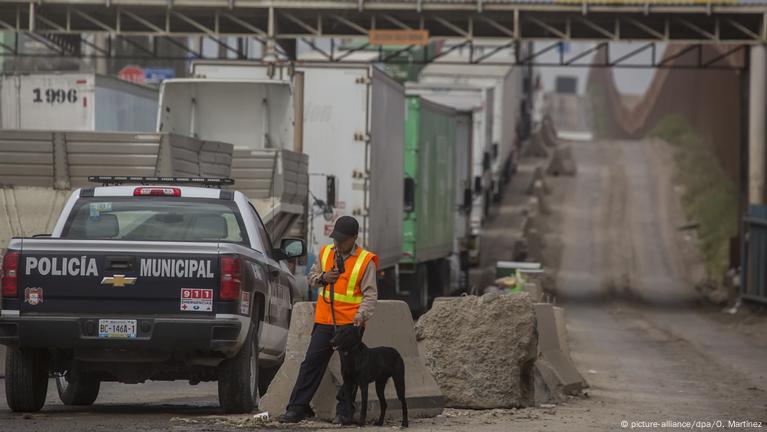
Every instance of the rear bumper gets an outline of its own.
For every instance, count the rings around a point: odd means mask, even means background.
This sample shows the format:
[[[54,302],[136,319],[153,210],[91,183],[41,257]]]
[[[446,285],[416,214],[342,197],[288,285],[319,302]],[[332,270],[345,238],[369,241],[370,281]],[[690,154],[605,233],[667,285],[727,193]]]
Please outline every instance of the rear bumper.
[[[164,318],[148,316],[88,316],[88,317],[9,315],[4,312],[0,319],[0,344],[22,347],[66,349],[89,348],[114,348],[167,351],[192,350],[230,352],[238,346],[244,317],[228,316],[201,319],[179,318]],[[137,333],[135,338],[125,339],[108,339],[98,337],[98,319],[137,319]]]

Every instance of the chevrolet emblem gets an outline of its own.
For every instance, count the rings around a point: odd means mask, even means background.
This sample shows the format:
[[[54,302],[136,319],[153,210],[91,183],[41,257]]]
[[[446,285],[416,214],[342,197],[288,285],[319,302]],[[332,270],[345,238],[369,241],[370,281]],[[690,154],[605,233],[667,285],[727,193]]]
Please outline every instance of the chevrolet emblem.
[[[127,277],[124,275],[116,274],[110,277],[104,277],[101,282],[102,285],[106,284],[107,285],[111,285],[115,287],[123,287],[127,285],[133,285],[136,281],[137,277]]]

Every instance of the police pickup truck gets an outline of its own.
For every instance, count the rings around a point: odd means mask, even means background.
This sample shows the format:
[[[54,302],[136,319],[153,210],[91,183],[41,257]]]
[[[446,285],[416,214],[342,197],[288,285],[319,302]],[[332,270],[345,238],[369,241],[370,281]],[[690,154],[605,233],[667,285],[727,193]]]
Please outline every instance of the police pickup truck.
[[[44,404],[50,375],[55,377],[61,402],[68,405],[90,405],[96,400],[102,380],[136,384],[148,380],[218,381],[218,397],[225,413],[250,413],[268,384],[269,375],[283,360],[296,281],[285,261],[305,254],[305,243],[298,239],[283,239],[279,248],[274,248],[257,211],[242,193],[219,188],[234,182],[227,179],[122,177],[90,177],[105,186],[79,189],[70,196],[50,236],[12,239],[2,261],[2,301],[0,311],[0,342],[9,347],[6,363],[6,400],[12,411],[38,411]]]

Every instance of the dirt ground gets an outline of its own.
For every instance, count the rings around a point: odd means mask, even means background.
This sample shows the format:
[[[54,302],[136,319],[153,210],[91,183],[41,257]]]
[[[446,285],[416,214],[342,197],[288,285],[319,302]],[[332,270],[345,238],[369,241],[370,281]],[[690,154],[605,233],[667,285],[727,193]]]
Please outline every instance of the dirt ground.
[[[638,141],[606,141],[570,143],[579,171],[576,177],[548,178],[553,191],[548,200],[553,212],[546,220],[545,264],[556,269],[555,301],[566,307],[568,336],[573,359],[591,387],[583,395],[550,407],[479,411],[447,409],[439,418],[411,420],[413,431],[578,431],[631,429],[682,430],[764,429],[767,424],[767,317],[742,310],[735,316],[701,304],[693,291],[694,279],[700,270],[693,239],[675,228],[684,222],[671,181],[672,167],[668,150],[661,141]],[[62,407],[52,385],[46,407],[38,414],[21,415],[8,412],[0,384],[0,431],[120,430],[141,431],[320,430],[350,430],[318,422],[282,425],[254,420],[252,416],[222,416],[217,407],[216,384],[154,383],[139,385],[105,384],[96,406],[84,408]],[[523,194],[535,166],[542,160],[524,160],[485,233],[482,265],[471,277],[476,282],[487,278],[496,259],[511,259],[511,248],[518,237],[528,197]],[[354,430],[379,431],[383,428],[367,427]]]

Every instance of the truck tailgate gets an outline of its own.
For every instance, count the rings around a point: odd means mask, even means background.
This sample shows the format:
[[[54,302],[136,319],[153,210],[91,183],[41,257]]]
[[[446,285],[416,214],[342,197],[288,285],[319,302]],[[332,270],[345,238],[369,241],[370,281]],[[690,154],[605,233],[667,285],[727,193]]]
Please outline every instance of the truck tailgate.
[[[154,242],[45,239],[23,239],[18,269],[20,313],[78,313],[111,314],[212,315],[215,311],[215,303],[218,299],[219,270],[218,243]]]

